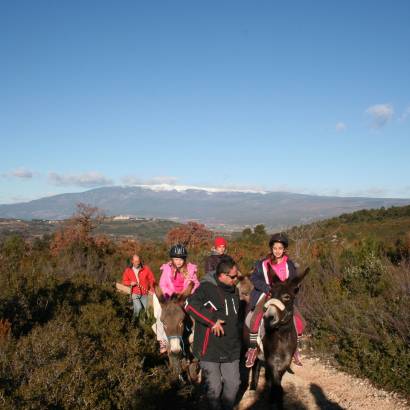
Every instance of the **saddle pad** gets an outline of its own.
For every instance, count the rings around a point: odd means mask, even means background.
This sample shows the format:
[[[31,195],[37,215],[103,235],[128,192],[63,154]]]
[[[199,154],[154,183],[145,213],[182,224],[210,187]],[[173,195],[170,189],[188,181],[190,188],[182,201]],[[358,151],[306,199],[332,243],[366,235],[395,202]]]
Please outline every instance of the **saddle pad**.
[[[122,284],[117,282],[116,285],[116,287],[117,291],[130,295],[131,293],[131,288]]]
[[[155,319],[156,319],[160,318],[162,309],[161,308],[160,302],[155,294],[153,294],[152,298],[153,312]]]
[[[263,325],[263,321],[262,319],[258,330],[257,343],[261,354],[262,353],[263,355],[263,345],[262,340],[265,334],[265,329]],[[250,328],[250,324],[253,312],[254,311],[249,311],[245,319],[245,325],[246,325],[249,330]]]

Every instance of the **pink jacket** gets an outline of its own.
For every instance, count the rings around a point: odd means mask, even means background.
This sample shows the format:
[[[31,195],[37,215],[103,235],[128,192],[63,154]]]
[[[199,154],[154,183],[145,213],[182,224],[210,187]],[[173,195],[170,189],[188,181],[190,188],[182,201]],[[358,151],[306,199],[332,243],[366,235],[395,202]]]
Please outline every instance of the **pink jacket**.
[[[162,272],[160,279],[159,285],[163,293],[166,297],[170,297],[175,293],[175,289],[173,283],[173,271],[171,263],[166,263],[161,266],[160,269]],[[192,293],[196,290],[199,285],[199,282],[196,274],[197,270],[197,265],[189,263],[187,265],[188,274],[184,281],[184,290],[186,289],[191,281],[194,283],[194,287]]]

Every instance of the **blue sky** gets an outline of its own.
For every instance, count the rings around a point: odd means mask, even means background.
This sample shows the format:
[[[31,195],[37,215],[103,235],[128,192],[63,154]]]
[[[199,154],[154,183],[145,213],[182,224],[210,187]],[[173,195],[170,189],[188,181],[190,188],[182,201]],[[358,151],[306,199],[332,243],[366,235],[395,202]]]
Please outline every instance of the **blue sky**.
[[[288,1],[155,1],[72,1],[40,1],[0,2],[0,203],[16,202],[64,192],[73,192],[111,184],[166,184],[274,190],[331,195],[352,195],[410,198],[410,1]]]

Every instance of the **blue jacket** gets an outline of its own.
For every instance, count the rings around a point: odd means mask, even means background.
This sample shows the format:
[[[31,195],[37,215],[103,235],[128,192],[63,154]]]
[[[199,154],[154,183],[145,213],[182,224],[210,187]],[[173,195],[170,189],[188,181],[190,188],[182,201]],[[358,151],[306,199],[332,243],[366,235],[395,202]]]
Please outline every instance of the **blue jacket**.
[[[254,271],[251,276],[251,281],[255,288],[251,291],[250,300],[250,307],[252,311],[257,304],[258,300],[262,293],[269,294],[273,278],[269,273],[266,266],[268,262],[267,258],[257,261]],[[292,279],[297,276],[297,270],[294,263],[288,258],[287,265],[289,274],[288,279]]]

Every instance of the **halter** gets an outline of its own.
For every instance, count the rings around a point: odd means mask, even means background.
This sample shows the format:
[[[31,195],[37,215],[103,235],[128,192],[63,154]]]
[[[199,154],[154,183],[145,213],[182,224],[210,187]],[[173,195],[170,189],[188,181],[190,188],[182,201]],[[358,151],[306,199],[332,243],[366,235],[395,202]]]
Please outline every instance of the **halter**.
[[[167,336],[168,341],[172,340],[173,339],[179,339],[180,343],[182,346],[182,353],[185,358],[186,355],[185,346],[183,338],[183,336]]]
[[[279,325],[283,325],[288,323],[293,317],[293,311],[286,310],[285,314],[275,327],[278,327]]]
[[[275,328],[287,323],[292,319],[293,315],[293,310],[287,310],[283,302],[278,299],[274,298],[272,298],[265,303],[263,308],[265,312],[266,312],[269,307],[272,306],[276,307],[276,308],[282,312],[285,311],[285,313],[283,316],[274,327]]]

